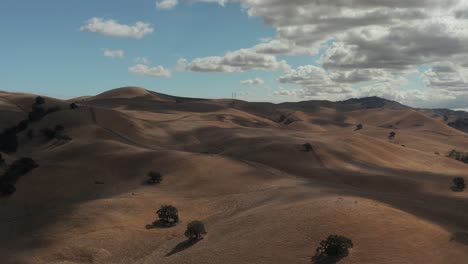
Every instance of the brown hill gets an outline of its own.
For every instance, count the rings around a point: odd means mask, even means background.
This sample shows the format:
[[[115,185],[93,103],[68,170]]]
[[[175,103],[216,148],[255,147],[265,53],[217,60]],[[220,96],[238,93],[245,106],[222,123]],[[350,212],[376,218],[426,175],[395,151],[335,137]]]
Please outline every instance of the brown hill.
[[[468,257],[468,192],[452,192],[452,177],[461,176],[468,180],[467,164],[445,157],[451,149],[468,152],[468,136],[425,112],[385,101],[383,105],[372,100],[341,102],[314,101],[282,104],[252,103],[235,100],[213,100],[182,98],[159,94],[139,88],[121,88],[79,101],[79,109],[70,109],[67,102],[45,97],[46,105],[60,106],[61,110],[49,114],[38,121],[29,123],[28,128],[36,132],[33,138],[27,137],[27,129],[18,133],[18,150],[13,153],[2,153],[8,164],[20,157],[32,157],[40,166],[19,179],[14,194],[0,198],[0,253],[3,257],[2,263],[294,263],[310,263],[318,244],[330,234],[345,235],[353,240],[354,248],[340,263],[465,263]],[[0,92],[0,115],[3,129],[13,126],[27,117],[36,96]],[[161,204],[172,204],[179,209],[181,223],[173,228],[145,228],[156,219],[155,213]],[[208,233],[204,239],[188,247],[183,234],[187,223],[197,219],[205,222]],[[65,133],[71,140],[45,138],[39,131],[62,124]],[[144,185],[149,170],[160,171],[164,182],[153,186]],[[308,142],[313,146],[310,152],[303,151],[302,144]],[[397,132],[394,139],[387,138],[391,131]],[[363,124],[363,129],[354,131],[357,123]]]

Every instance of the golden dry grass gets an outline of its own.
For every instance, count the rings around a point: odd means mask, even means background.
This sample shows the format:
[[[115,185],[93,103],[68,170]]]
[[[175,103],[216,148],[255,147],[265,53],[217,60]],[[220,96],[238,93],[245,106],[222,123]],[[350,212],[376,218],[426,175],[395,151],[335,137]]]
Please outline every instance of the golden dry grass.
[[[468,135],[446,126],[441,120],[412,109],[371,109],[342,112],[322,106],[312,110],[282,109],[297,121],[287,126],[275,122],[268,105],[247,106],[242,102],[227,100],[192,100],[162,95],[133,87],[113,90],[94,97],[81,98],[81,108],[69,110],[65,101],[46,98],[48,105],[59,105],[66,110],[52,113],[30,127],[36,130],[62,123],[73,140],[63,144],[55,141],[45,142],[39,138],[29,140],[23,133],[19,135],[20,147],[17,153],[6,156],[8,162],[18,157],[31,156],[41,166],[17,182],[17,192],[10,197],[0,199],[0,253],[3,263],[81,263],[309,263],[320,241],[332,233],[351,237],[355,246],[341,263],[468,263],[468,192],[451,192],[450,187],[452,177],[463,176],[468,179],[467,165],[445,157],[448,151],[455,148],[468,152]],[[4,93],[0,94],[0,116],[3,128],[24,119],[34,99],[33,95]],[[156,219],[155,213],[161,204],[172,204],[179,209],[181,223],[173,229],[145,228]],[[202,241],[174,253],[174,249],[185,240],[183,235],[186,224],[196,218],[206,224],[208,234]],[[161,185],[145,186],[146,173],[151,170],[162,172],[164,179]],[[313,152],[303,152],[300,146],[306,142],[312,143]],[[394,141],[386,138],[391,130],[398,132]],[[356,123],[364,123],[364,130],[353,131]]]

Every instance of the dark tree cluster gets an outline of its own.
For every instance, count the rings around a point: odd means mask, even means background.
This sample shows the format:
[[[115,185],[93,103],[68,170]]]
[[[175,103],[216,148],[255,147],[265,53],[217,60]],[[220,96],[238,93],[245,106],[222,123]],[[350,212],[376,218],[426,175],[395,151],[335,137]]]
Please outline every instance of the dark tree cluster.
[[[171,205],[162,205],[156,213],[158,216],[159,220],[153,222],[153,227],[172,227],[178,224],[179,220],[178,209]],[[201,240],[207,233],[204,224],[200,221],[196,220],[188,223],[186,230],[184,234],[190,242],[195,242]]]
[[[357,124],[355,130],[355,131],[362,130],[363,129],[363,125],[361,124]]]
[[[161,173],[153,171],[150,171],[147,176],[150,178],[147,180],[147,184],[151,185],[158,184],[162,182],[162,177]]]
[[[66,135],[65,134],[65,128],[61,125],[56,125],[53,129],[49,128],[42,129],[41,132],[44,137],[48,140],[56,139],[63,140],[70,140],[71,138]]]
[[[78,104],[77,104],[74,102],[70,104],[70,109],[75,109],[79,108]]]
[[[161,225],[167,227],[171,227],[177,225],[179,221],[178,210],[177,208],[171,205],[162,205],[158,211],[156,212],[157,216],[158,214],[159,220],[152,224],[157,225]]]
[[[49,114],[60,110],[60,108],[58,107],[45,108],[43,105],[45,104],[45,99],[39,96],[37,96],[34,103],[32,106],[32,110],[28,115],[28,117],[29,121],[34,122],[41,120],[44,117]]]
[[[310,143],[306,143],[302,145],[302,147],[303,151],[308,152],[312,151],[313,149],[312,145]]]
[[[453,189],[456,191],[463,191],[466,187],[465,183],[464,178],[460,177],[457,177],[453,179],[453,185],[454,183]]]
[[[17,135],[15,131],[11,129],[5,129],[0,135],[0,151],[1,151],[8,153],[12,153],[17,151],[18,145]]]
[[[352,240],[346,237],[337,235],[331,235],[325,240],[321,241],[319,246],[316,250],[316,254],[313,259],[316,262],[324,262],[327,260],[336,261],[349,255],[349,249],[353,247]]]
[[[461,161],[465,163],[468,163],[468,153],[464,153],[459,151],[453,150],[449,152],[448,157],[455,159],[459,161]]]
[[[22,176],[28,173],[34,169],[38,167],[36,162],[30,158],[22,158],[15,161],[9,166],[5,172],[0,178],[0,195],[5,196],[12,195],[16,190],[15,184],[19,179]]]
[[[390,132],[388,138],[389,140],[393,140],[396,136],[396,132],[392,132],[394,131]]]
[[[32,107],[32,111],[28,115],[28,119],[20,121],[17,125],[10,128],[5,129],[0,135],[0,151],[3,151],[7,153],[11,153],[16,152],[18,147],[18,143],[17,134],[28,129],[29,123],[32,122],[38,121],[48,114],[54,112],[61,110],[59,107],[45,108],[43,106],[45,103],[45,99],[39,96],[37,96]],[[32,140],[33,136],[33,132],[30,128],[27,133],[27,137]]]
[[[465,132],[468,127],[468,118],[464,117],[460,117],[462,118],[457,118],[455,121],[451,122],[448,123],[448,125],[457,129],[459,129]]]
[[[197,241],[202,239],[203,237],[203,235],[207,234],[204,224],[200,221],[196,220],[191,222],[187,225],[187,228],[184,234],[190,241]]]
[[[15,126],[5,129],[0,135],[0,151],[3,151],[7,153],[11,153],[16,152],[16,151],[18,147],[18,143],[17,134],[27,129],[29,124],[29,120],[22,120]]]

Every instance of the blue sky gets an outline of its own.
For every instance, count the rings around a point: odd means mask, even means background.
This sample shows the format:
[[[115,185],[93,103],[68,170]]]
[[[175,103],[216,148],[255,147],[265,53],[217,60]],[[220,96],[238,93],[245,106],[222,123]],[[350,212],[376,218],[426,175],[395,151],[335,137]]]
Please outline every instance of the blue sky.
[[[3,35],[0,52],[0,70],[1,74],[0,89],[5,90],[38,93],[61,97],[69,97],[95,93],[122,86],[133,85],[177,95],[200,97],[228,97],[241,86],[239,82],[243,79],[256,77],[258,74],[250,72],[235,74],[211,74],[173,71],[172,78],[156,78],[134,75],[128,72],[128,68],[134,64],[134,57],[147,57],[153,64],[162,65],[167,68],[174,68],[178,59],[182,57],[189,59],[202,56],[208,56],[255,45],[261,38],[274,36],[274,29],[265,25],[259,18],[250,18],[236,3],[223,6],[206,3],[199,3],[181,6],[169,12],[156,10],[154,1],[132,1],[124,0],[102,1],[29,1],[7,0],[0,3],[0,30]],[[86,20],[93,17],[100,17],[117,20],[121,23],[132,24],[138,20],[153,24],[154,32],[141,39],[124,39],[108,37],[79,30]],[[120,49],[125,51],[125,59],[114,59],[103,56],[103,49],[115,50]],[[274,80],[274,74],[263,74],[263,78]]]
[[[286,4],[280,1],[230,0],[99,0],[42,0],[2,0],[0,4],[0,90],[27,92],[65,98],[95,94],[122,86],[141,86],[151,90],[182,96],[212,98],[229,97],[235,91],[241,99],[260,101],[292,101],[312,99],[342,100],[347,98],[377,95],[411,105],[425,107],[468,108],[468,50],[464,44],[468,43],[468,5],[461,0],[436,2],[424,1],[398,4],[394,1],[378,3],[371,0],[358,0],[348,7],[335,0],[324,3],[291,0]]]

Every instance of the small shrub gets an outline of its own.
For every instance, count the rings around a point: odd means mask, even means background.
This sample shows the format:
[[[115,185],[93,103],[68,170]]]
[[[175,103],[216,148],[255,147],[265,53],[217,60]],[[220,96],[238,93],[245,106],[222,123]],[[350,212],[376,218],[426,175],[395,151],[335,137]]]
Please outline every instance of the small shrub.
[[[335,235],[331,235],[325,240],[321,241],[319,246],[316,250],[316,258],[342,258],[348,256],[349,252],[349,248],[352,248],[353,246],[351,239],[343,236]]]
[[[396,133],[392,131],[393,132],[390,132],[388,137],[389,139],[390,140],[394,139],[396,137]]]
[[[363,125],[361,124],[357,124],[355,130],[355,131],[363,129]]]
[[[191,221],[187,226],[187,228],[184,234],[188,239],[192,241],[196,241],[202,239],[203,237],[203,235],[207,234],[204,224],[200,221]]]
[[[172,226],[176,225],[179,221],[178,211],[177,208],[171,205],[162,205],[160,209],[156,212],[159,218],[159,222],[164,226]]]
[[[76,109],[80,107],[74,102],[70,104],[70,109]]]
[[[313,150],[313,148],[311,144],[310,143],[306,143],[302,145],[302,147],[305,152],[309,152]]]
[[[466,187],[464,179],[465,178],[457,177],[453,179],[453,183],[455,188],[456,189],[460,191],[463,191],[465,188]]]
[[[162,177],[161,173],[153,171],[150,171],[147,176],[150,178],[147,181],[147,183],[151,185],[158,184],[162,182]]]

